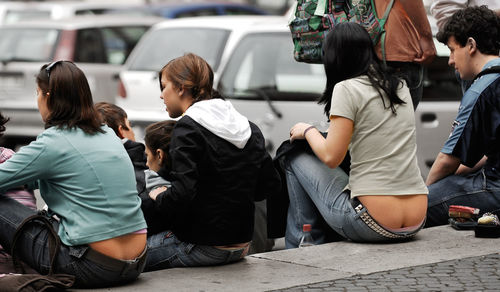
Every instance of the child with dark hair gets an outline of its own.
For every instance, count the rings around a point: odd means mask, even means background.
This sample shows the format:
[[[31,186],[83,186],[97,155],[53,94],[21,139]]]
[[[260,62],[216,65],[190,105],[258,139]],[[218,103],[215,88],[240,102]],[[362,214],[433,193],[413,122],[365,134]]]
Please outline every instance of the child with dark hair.
[[[149,200],[149,192],[160,187],[166,188],[170,187],[171,182],[162,177],[169,177],[169,173],[171,169],[171,163],[168,154],[172,133],[174,127],[176,122],[173,119],[150,124],[145,130],[145,151],[147,159],[146,165],[150,169],[144,170],[145,178],[145,192],[139,194],[143,200],[143,204],[142,207],[144,212],[146,221],[148,225],[148,234],[154,234],[164,229],[163,222],[158,216],[154,214],[154,205],[152,200]]]
[[[169,147],[173,129],[176,122],[172,120],[168,120],[155,123],[148,126],[145,131],[145,151],[147,158],[146,166],[150,169],[146,171],[146,188],[150,191],[159,186],[159,182],[163,185],[170,185],[170,182],[158,176],[158,172],[166,172],[161,174],[168,178],[168,173],[171,169],[170,165],[171,165],[168,155]]]
[[[32,191],[27,190],[21,186],[14,189],[9,190],[4,194],[31,209],[36,210],[36,200]],[[3,248],[0,245],[0,274],[5,273],[14,272],[12,260],[11,256],[5,252]],[[8,148],[0,147],[0,164],[8,160],[15,152]],[[3,136],[4,131],[6,130],[5,125],[9,120],[9,118],[5,117],[0,113],[0,137]]]

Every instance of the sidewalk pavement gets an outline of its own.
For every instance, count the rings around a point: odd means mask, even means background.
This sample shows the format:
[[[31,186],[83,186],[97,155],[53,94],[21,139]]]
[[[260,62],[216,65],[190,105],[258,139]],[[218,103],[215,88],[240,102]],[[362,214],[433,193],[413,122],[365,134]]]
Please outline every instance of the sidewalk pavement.
[[[299,249],[283,250],[251,255],[239,262],[223,266],[210,267],[180,268],[144,273],[134,283],[124,286],[92,291],[225,291],[267,291],[271,290],[292,291],[437,291],[498,290],[500,286],[500,239],[476,238],[473,231],[456,231],[448,225],[421,230],[414,241],[394,244],[364,244],[345,241],[331,243]],[[75,289],[71,291],[90,291]]]

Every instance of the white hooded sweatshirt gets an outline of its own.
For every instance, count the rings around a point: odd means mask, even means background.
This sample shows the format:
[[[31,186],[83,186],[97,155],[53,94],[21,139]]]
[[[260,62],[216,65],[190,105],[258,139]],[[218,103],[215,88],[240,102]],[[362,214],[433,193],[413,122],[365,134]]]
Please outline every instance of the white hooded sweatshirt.
[[[240,149],[244,148],[251,135],[251,129],[248,119],[238,112],[229,101],[216,98],[208,100],[200,101],[195,103],[186,110],[185,114],[217,136],[231,143]]]

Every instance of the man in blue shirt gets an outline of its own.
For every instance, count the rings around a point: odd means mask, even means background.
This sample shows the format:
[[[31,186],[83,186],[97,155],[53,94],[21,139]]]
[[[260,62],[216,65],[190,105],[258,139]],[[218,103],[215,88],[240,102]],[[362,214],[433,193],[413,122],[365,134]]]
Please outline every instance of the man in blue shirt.
[[[471,86],[465,93],[462,99],[456,119],[453,124],[451,134],[435,160],[426,181],[429,189],[428,208],[426,227],[448,224],[448,209],[450,205],[462,205],[479,208],[481,213],[500,210],[500,73],[485,74],[487,70],[500,65],[499,53],[500,49],[500,18],[485,6],[480,7],[468,7],[453,14],[437,37],[439,41],[446,44],[450,50],[449,65],[454,67],[462,80],[474,80]]]

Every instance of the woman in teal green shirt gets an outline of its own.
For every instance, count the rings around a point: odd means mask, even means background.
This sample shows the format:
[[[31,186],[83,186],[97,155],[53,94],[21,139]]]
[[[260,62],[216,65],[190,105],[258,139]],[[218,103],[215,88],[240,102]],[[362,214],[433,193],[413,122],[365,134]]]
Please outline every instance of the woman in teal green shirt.
[[[121,284],[136,279],[142,270],[146,252],[146,225],[140,206],[140,199],[137,195],[133,167],[127,154],[120,141],[111,129],[100,124],[95,111],[89,86],[84,73],[70,61],[58,61],[42,67],[36,79],[39,111],[47,129],[37,137],[36,141],[22,148],[8,161],[0,165],[0,244],[10,251],[15,230],[25,218],[35,213],[31,210],[1,194],[13,186],[26,185],[39,188],[42,197],[48,206],[50,215],[57,215],[59,222],[52,219],[54,228],[62,242],[54,268],[55,272],[75,275],[76,285],[82,287],[103,287]],[[37,225],[23,232],[15,247],[21,259],[41,273],[47,273],[50,266],[48,239],[49,227]]]

